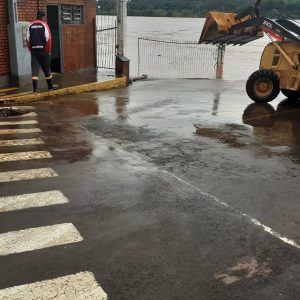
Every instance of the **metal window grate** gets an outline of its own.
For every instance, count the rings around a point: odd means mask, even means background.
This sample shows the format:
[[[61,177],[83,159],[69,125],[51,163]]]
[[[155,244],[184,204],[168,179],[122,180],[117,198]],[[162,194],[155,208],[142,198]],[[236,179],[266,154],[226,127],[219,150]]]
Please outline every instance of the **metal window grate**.
[[[83,6],[77,5],[61,5],[61,16],[62,24],[83,24]]]

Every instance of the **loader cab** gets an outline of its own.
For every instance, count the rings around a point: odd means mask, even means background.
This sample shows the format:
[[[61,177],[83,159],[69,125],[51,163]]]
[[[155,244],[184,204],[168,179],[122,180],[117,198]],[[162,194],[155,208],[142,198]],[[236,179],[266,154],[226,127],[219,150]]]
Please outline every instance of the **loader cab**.
[[[260,69],[274,69],[272,70],[279,68],[281,61],[281,55],[279,51],[276,48],[273,43],[269,43],[265,48],[262,54],[260,64]]]
[[[269,69],[275,71],[281,72],[282,71],[287,71],[291,70],[291,67],[287,60],[284,58],[282,54],[276,47],[273,43],[269,43],[265,48],[261,56],[260,69]],[[300,61],[300,49],[299,45],[293,42],[281,42],[283,43],[279,43],[280,47],[287,53],[290,59],[297,65],[299,65]]]

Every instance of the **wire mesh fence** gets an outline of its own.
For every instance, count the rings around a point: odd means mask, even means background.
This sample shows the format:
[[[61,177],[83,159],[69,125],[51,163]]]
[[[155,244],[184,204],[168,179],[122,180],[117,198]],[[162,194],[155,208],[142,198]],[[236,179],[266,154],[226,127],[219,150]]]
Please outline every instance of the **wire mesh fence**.
[[[216,78],[216,69],[218,58],[218,46],[198,44],[196,41],[182,41],[167,39],[160,39],[153,37],[140,37],[137,44],[131,45],[129,43],[128,47],[138,47],[138,51],[130,51],[135,54],[134,57],[129,57],[131,60],[131,68],[135,69],[137,64],[139,76],[146,74],[152,78]],[[117,33],[117,21],[116,16],[98,15],[96,21],[97,60],[98,76],[114,76],[115,72]],[[138,56],[136,60],[136,52],[138,52]]]
[[[115,71],[116,44],[116,37],[117,21],[115,16],[98,15],[96,21],[96,30],[97,52],[97,63],[98,73],[101,75],[114,75]]]
[[[218,56],[218,47],[213,45],[205,45],[192,41],[185,41],[167,40],[145,37],[138,38],[138,75],[146,74],[152,78],[207,78],[209,79],[216,78],[216,68]]]

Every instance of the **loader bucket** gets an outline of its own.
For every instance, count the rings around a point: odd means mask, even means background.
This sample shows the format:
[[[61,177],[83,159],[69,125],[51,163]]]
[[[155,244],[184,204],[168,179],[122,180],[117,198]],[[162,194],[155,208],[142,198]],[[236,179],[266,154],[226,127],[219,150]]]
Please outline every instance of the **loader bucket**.
[[[232,30],[232,26],[240,23],[247,20],[248,16],[240,20],[235,18],[238,15],[234,13],[213,12],[209,12],[207,16],[206,20],[200,39],[199,43],[213,44],[242,45],[263,37],[263,33],[255,27],[251,27],[246,29],[236,30]]]

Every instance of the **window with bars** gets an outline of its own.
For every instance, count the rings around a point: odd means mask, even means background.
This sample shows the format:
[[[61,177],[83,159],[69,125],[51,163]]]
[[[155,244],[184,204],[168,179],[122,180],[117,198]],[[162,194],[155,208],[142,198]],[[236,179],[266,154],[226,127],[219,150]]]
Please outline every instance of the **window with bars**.
[[[61,16],[62,24],[83,24],[83,6],[81,5],[61,5]]]

